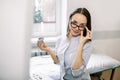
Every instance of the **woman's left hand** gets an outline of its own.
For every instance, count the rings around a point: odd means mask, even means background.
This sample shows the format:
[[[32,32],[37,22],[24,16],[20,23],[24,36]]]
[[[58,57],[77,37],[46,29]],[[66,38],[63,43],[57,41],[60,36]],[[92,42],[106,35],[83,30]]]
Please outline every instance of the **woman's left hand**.
[[[83,36],[83,31],[81,31],[80,43],[83,43],[84,44],[87,40],[92,39],[92,34],[90,30],[86,27],[84,28],[88,31],[87,32],[86,36]]]

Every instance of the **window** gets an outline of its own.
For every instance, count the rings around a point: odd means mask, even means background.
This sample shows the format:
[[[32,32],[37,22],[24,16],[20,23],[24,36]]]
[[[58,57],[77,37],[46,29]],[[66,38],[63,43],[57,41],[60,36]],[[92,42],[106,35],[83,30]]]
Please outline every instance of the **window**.
[[[35,0],[35,6],[34,10],[35,8],[34,13],[35,11],[34,16],[34,23],[38,23],[42,22],[47,23],[53,23],[51,22],[55,23],[56,22],[55,18],[56,20],[55,16],[56,18],[56,0]]]
[[[35,0],[34,15],[34,23],[32,31],[32,35],[33,37],[37,37],[44,36],[44,37],[47,36],[57,36],[61,34],[60,21],[60,7],[61,3],[60,1],[62,0]]]

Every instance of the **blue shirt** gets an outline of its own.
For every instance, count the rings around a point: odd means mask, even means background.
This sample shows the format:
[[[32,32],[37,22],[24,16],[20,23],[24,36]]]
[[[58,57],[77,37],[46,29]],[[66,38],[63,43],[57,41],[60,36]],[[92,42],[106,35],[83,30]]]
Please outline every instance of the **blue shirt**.
[[[77,53],[77,51],[79,43],[80,36],[74,37],[71,38],[73,39],[68,40],[67,36],[63,36],[65,37],[60,37],[62,38],[58,39],[56,46],[56,50],[55,51],[59,59],[60,68],[61,80],[65,80],[63,79],[70,80],[91,80],[88,72],[86,69],[86,66],[89,60],[92,50],[91,43],[90,41],[86,42],[83,48],[83,52],[82,54],[83,60],[83,64],[80,68],[76,70],[72,70],[72,63]]]

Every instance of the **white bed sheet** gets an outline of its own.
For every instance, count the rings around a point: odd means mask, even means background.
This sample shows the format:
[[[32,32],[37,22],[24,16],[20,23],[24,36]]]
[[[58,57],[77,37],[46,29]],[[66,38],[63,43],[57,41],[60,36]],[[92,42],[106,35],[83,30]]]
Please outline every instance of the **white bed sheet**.
[[[53,61],[50,56],[51,55],[48,55],[44,56],[32,57],[30,61],[30,76],[33,77],[33,74],[39,75],[40,78],[42,78],[42,80],[59,80],[60,78],[60,66],[53,63]],[[90,74],[98,72],[105,70],[114,68],[120,66],[120,62],[115,59],[112,58],[104,54],[94,54],[96,53],[92,54],[88,63],[87,68],[87,69],[90,73]]]
[[[38,75],[39,75],[40,78],[42,78],[42,80],[58,80],[60,79],[60,66],[53,63],[53,61],[51,57],[49,56],[51,55],[48,55],[44,56],[32,57],[30,61],[30,77],[34,80],[33,78],[33,74]],[[46,78],[47,76],[47,79]]]

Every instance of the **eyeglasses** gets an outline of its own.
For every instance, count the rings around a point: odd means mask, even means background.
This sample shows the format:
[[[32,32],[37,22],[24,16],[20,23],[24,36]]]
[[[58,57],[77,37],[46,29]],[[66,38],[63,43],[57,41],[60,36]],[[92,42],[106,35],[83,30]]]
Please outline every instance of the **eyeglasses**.
[[[79,25],[75,24],[77,23],[73,21],[70,22],[71,26],[71,27],[76,28],[77,26],[79,30],[83,30],[84,29],[86,25],[82,23]]]

